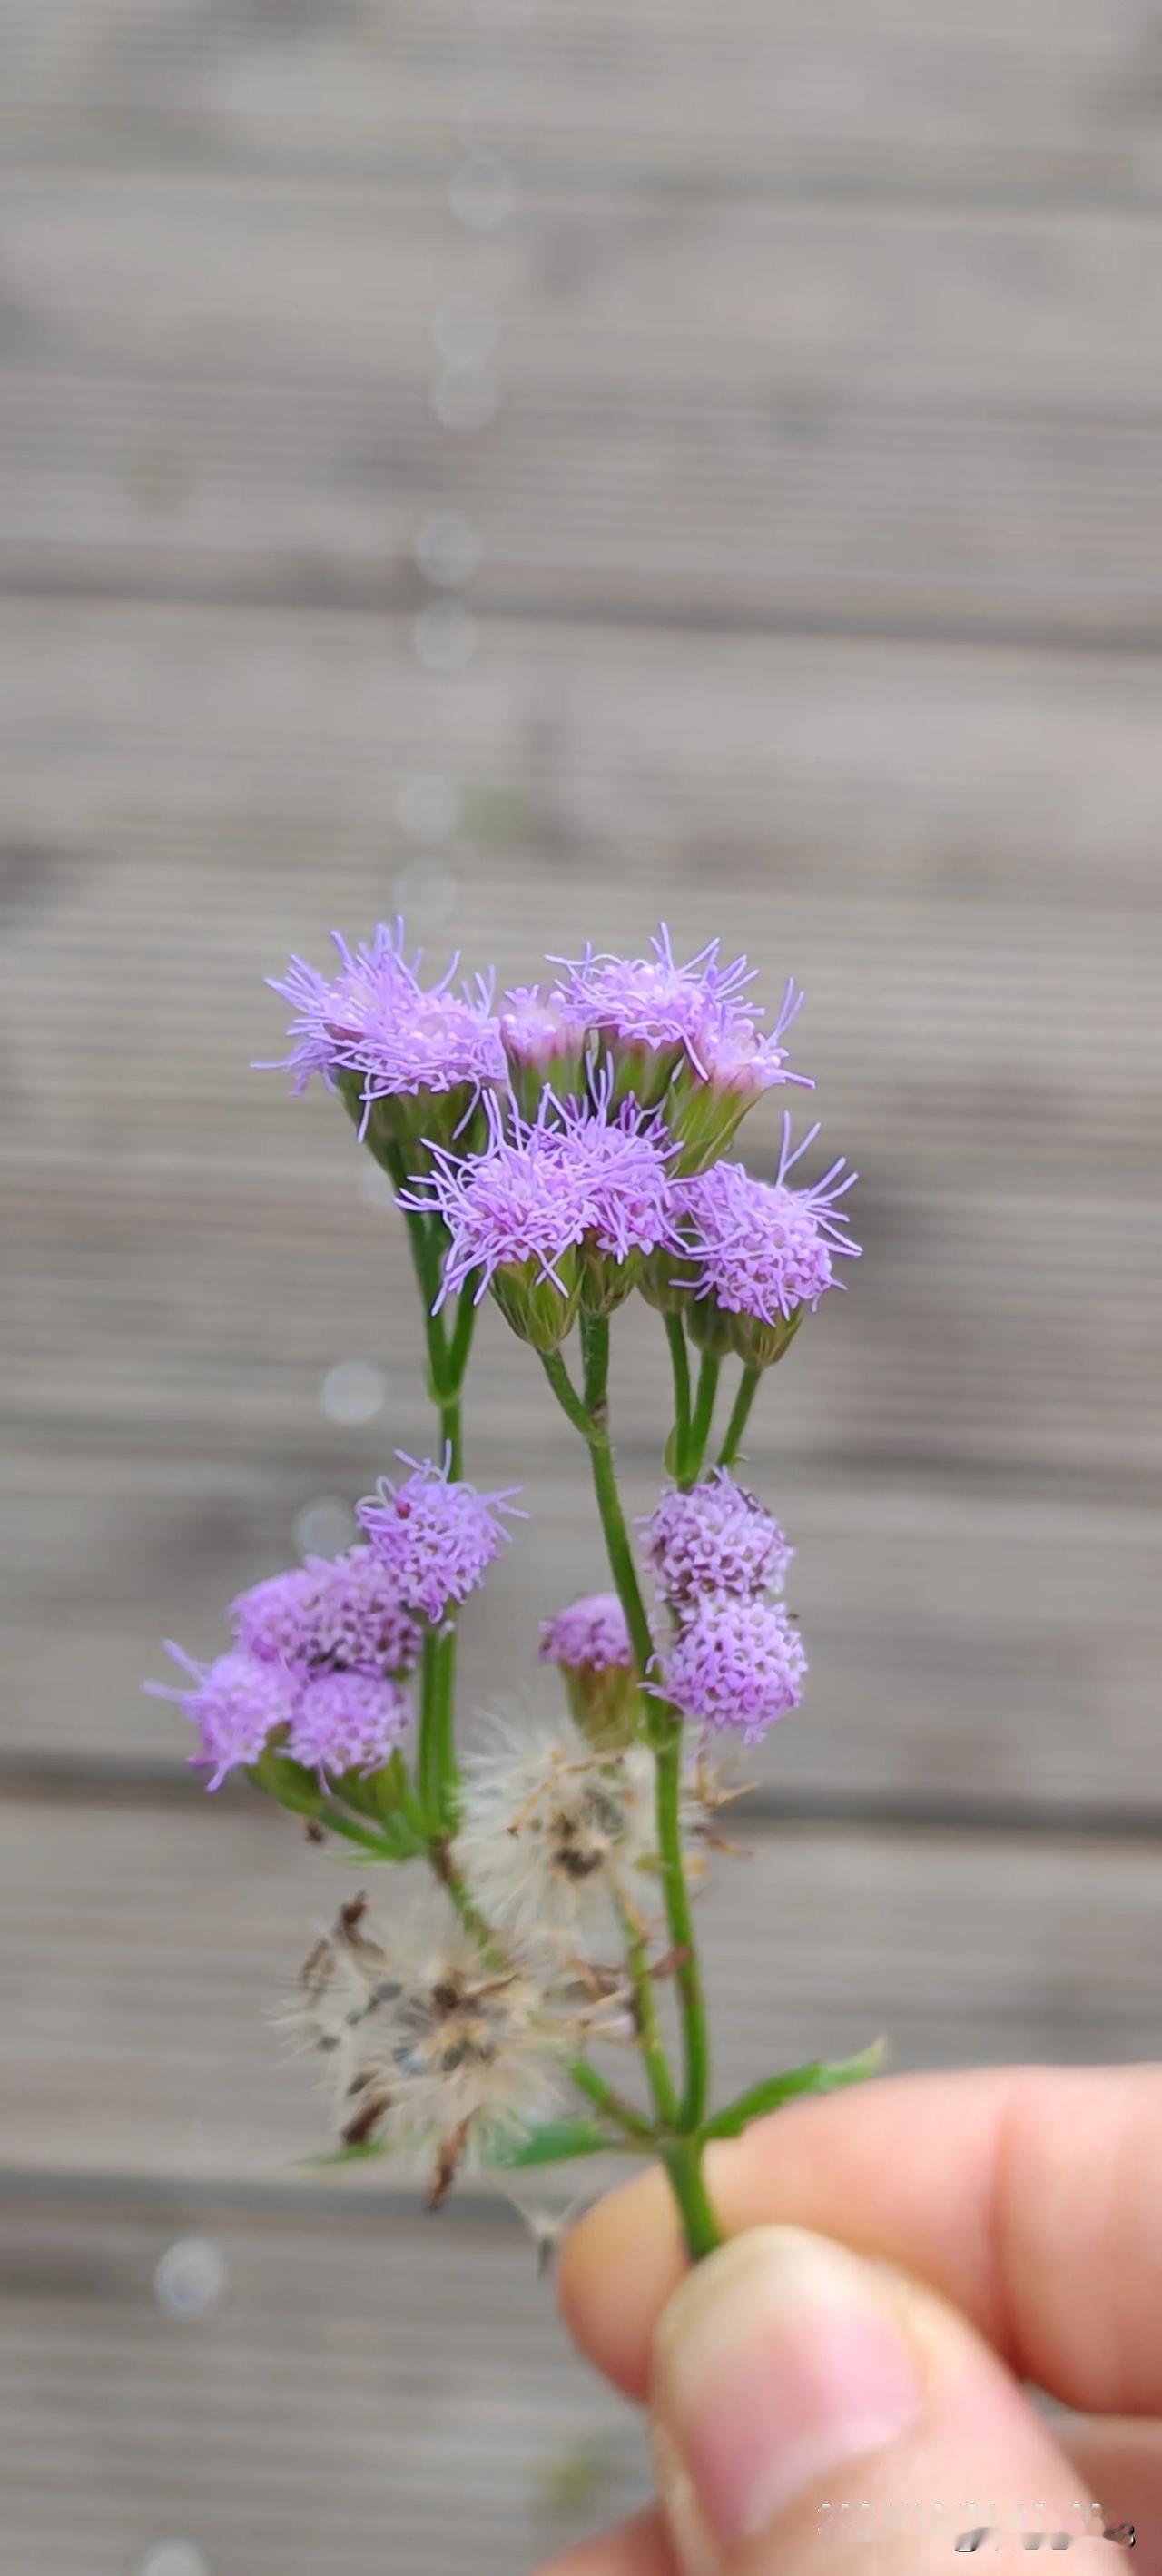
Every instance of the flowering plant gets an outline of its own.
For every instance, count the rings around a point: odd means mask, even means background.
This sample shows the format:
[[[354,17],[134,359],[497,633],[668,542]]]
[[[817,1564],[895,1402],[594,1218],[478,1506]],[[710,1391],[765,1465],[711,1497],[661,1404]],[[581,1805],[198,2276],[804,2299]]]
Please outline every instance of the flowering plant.
[[[359,1543],[264,1580],[230,1605],[231,1645],[206,1667],[170,1648],[185,1678],[168,1690],[192,1723],[211,1790],[234,1772],[364,1863],[415,1864],[428,1901],[379,1924],[359,1892],[306,1960],[291,2018],[327,2061],[344,2156],[421,2155],[438,2204],[466,2161],[515,2168],[616,2151],[661,2157],[695,2258],[719,2241],[702,2171],[703,2148],[795,2094],[829,2089],[869,2073],[875,2055],[784,2070],[714,2109],[694,1901],[729,1785],[723,1750],[756,1743],[801,1697],[807,1657],[782,1592],[792,1550],[777,1519],[734,1473],[759,1383],[856,1254],[842,1202],[854,1178],[839,1161],[812,1187],[790,1179],[818,1128],[792,1148],[790,1117],[772,1181],[727,1155],[746,1110],[769,1088],[799,1084],[784,1043],[801,998],[790,984],[768,1029],[744,958],[723,965],[717,942],[682,964],[663,929],[646,957],[557,960],[551,984],[494,998],[492,980],[424,982],[396,924],[339,957],[329,978],[297,958],[273,987],[292,1007],[290,1067],[297,1090],[320,1077],[390,1180],[410,1238],[437,1429],[432,1458],[412,1459],[358,1506]],[[540,1659],[558,1669],[568,1713],[462,1747],[455,1717],[456,1616],[524,1517],[513,1490],[483,1493],[464,1478],[462,1406],[478,1308],[488,1295],[533,1353],[587,1460],[609,1564],[609,1591],[572,1600],[541,1625]],[[635,1292],[658,1312],[669,1346],[673,1392],[662,1492],[635,1545],[619,1491],[610,1421],[611,1318]],[[737,1386],[716,1451],[712,1444],[722,1368],[738,1363]],[[640,2081],[609,2072],[616,2049],[637,2052]]]

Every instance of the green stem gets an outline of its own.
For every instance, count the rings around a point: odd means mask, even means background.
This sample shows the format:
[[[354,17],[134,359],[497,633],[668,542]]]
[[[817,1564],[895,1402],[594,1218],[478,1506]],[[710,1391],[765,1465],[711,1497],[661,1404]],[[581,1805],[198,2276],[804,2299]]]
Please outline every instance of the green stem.
[[[717,1354],[704,1350],[701,1360],[687,1448],[681,1462],[681,1470],[678,1481],[683,1490],[688,1489],[698,1480],[711,1428],[721,1364]]]
[[[640,1931],[626,1912],[621,1910],[620,1918],[628,1966],[633,1986],[639,2048],[659,2122],[665,2129],[674,2129],[678,2119],[678,2102],[661,2035],[655,1987],[650,1974],[645,1942]]]
[[[588,1444],[597,1503],[614,1581],[625,1614],[639,1674],[643,1679],[653,1656],[653,1641],[634,1562],[632,1547],[618,1489],[607,1420],[609,1328],[607,1318],[584,1318],[585,1398],[578,1394],[559,1350],[541,1356],[545,1373],[563,1411]]]
[[[758,1387],[761,1373],[757,1368],[744,1368],[717,1461],[721,1467],[731,1467],[735,1463]]]
[[[705,2186],[702,2171],[702,2144],[697,2137],[674,2141],[663,2148],[662,2155],[681,2215],[688,2249],[693,2260],[697,2261],[716,2250],[723,2242]]]
[[[588,1443],[592,1437],[592,1425],[584,1404],[574,1387],[561,1353],[559,1349],[541,1354],[543,1369],[558,1402],[569,1420]]]
[[[654,2146],[654,2131],[650,2122],[631,2105],[613,2086],[609,2085],[582,2056],[569,2061],[568,2073],[575,2087],[610,2119],[644,2145]]]
[[[682,1730],[679,1719],[658,1715],[665,1732],[653,1734],[656,1769],[656,1811],[659,1863],[670,1935],[677,1957],[675,1977],[682,2023],[685,2058],[685,2087],[678,2114],[678,2127],[684,2132],[696,2131],[705,2112],[709,2080],[709,2044],[690,1900],[681,1847],[680,1810]]]
[[[653,1656],[653,1640],[637,1574],[630,1539],[619,1494],[611,1445],[606,1437],[589,1443],[592,1477],[614,1583],[623,1608],[640,1677],[644,1680]]]
[[[458,1780],[453,1741],[453,1690],[455,1647],[455,1628],[450,1622],[440,1627],[430,1625],[425,1631],[421,1663],[420,1708],[417,1749],[417,1784],[429,1832],[438,1838],[450,1831],[454,1818]]]
[[[680,1482],[690,1427],[690,1367],[685,1331],[681,1315],[675,1312],[666,1312],[664,1319],[671,1357],[675,1413],[673,1440],[673,1454],[676,1478]]]

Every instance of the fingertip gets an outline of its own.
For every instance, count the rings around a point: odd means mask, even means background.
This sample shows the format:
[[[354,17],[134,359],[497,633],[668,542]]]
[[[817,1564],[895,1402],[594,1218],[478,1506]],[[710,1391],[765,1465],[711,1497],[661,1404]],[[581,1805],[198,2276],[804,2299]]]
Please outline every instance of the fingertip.
[[[651,2509],[591,2540],[580,2542],[538,2569],[537,2576],[676,2576],[674,2561],[665,2538],[659,2515]]]
[[[660,2169],[654,2166],[602,2199],[573,2224],[562,2245],[557,2268],[558,2297],[567,2328],[586,2357],[629,2397],[641,2401],[646,2390],[651,2325],[687,2266],[677,2216],[668,2184]]]

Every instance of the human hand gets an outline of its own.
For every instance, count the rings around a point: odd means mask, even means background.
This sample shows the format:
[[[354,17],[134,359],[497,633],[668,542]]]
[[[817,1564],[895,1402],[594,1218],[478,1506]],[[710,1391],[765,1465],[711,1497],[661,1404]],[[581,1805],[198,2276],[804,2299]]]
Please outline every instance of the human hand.
[[[661,2508],[554,2560],[541,2576],[806,2576],[924,2576],[949,2567],[957,2540],[979,2531],[974,2563],[1066,2534],[1074,2576],[1125,2576],[1102,2524],[1134,2526],[1133,2576],[1162,2574],[1162,2067],[1087,2070],[1013,2069],[879,2081],[865,2091],[792,2105],[707,2156],[709,2193],[729,2243],[690,2274],[664,2178],[649,2172],[590,2211],[566,2239],[559,2282],[565,2315],[584,2352],[630,2397],[648,2403]],[[1024,2379],[1076,2414],[1050,2428],[1019,2386]]]

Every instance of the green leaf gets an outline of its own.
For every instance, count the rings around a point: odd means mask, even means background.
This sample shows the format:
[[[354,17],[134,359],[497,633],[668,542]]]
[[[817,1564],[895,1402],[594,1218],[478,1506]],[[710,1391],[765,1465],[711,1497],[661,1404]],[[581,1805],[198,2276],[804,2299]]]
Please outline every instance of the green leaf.
[[[797,2096],[828,2093],[862,2081],[877,2072],[883,2060],[885,2042],[880,2038],[859,2054],[843,2061],[814,2061],[765,2080],[753,2086],[705,2122],[701,2135],[708,2140],[738,2136],[750,2122]]]
[[[598,2153],[624,2151],[627,2140],[610,2134],[588,2121],[578,2119],[546,2124],[515,2140],[494,2147],[485,2158],[490,2166],[506,2169],[514,2169],[568,2160]]]
[[[248,1766],[248,1776],[254,1784],[291,1812],[314,1818],[321,1814],[324,1802],[314,1776],[297,1762],[267,1747],[254,1765]]]
[[[299,2160],[299,2169],[320,2170],[383,2159],[393,2151],[383,2142],[372,2140]]]

